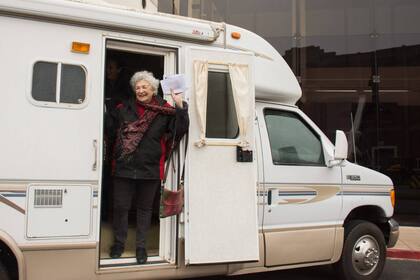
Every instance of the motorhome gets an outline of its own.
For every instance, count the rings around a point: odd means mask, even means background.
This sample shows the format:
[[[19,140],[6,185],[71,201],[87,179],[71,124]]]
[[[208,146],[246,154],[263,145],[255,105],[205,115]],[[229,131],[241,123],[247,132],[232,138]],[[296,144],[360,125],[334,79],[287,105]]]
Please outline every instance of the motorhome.
[[[130,1],[142,4],[137,6],[121,6],[117,1],[83,0],[0,0],[0,80],[3,105],[0,116],[0,279],[38,280],[55,279],[164,279],[197,277],[209,275],[234,275],[329,264],[334,264],[342,279],[378,279],[386,261],[386,247],[392,247],[398,239],[398,225],[392,218],[395,200],[393,183],[387,176],[347,161],[347,135],[337,130],[335,144],[295,105],[302,95],[298,81],[279,53],[261,37],[249,31],[232,25],[164,14],[145,8],[154,1]],[[183,94],[189,105],[190,124],[186,157],[183,142],[174,158],[167,186],[174,188],[183,162],[186,166],[184,210],[180,215],[162,219],[155,215],[148,237],[149,261],[141,266],[136,263],[133,240],[134,229],[131,221],[127,249],[121,258],[113,259],[107,254],[112,241],[112,177],[105,165],[106,152],[104,130],[106,112],[106,66],[113,59],[118,59],[126,76],[140,70],[152,71],[159,79],[182,72],[187,78],[188,90]]]

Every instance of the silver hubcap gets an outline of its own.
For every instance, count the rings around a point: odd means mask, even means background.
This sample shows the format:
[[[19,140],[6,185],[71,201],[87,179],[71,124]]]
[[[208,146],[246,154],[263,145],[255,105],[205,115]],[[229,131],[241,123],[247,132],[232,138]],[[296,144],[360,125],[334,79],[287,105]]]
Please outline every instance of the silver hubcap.
[[[361,275],[367,275],[373,272],[377,266],[380,258],[379,245],[375,238],[370,235],[364,235],[357,240],[353,248],[352,255],[352,261],[354,269]]]

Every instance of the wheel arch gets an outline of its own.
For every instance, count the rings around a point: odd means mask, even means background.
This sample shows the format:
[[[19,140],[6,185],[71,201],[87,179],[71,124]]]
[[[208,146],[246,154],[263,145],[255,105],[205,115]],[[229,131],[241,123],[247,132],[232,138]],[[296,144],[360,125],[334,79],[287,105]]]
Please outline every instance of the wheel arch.
[[[362,220],[370,222],[374,224],[379,227],[383,234],[386,242],[388,242],[390,234],[390,228],[388,222],[389,218],[387,217],[384,209],[376,205],[364,205],[353,209],[347,216],[344,221],[343,225],[344,229],[351,221],[358,220]]]
[[[16,275],[18,280],[25,280],[25,268],[24,257],[22,252],[17,245],[14,239],[8,234],[0,229],[0,257],[9,267],[13,267],[11,271],[12,275]]]

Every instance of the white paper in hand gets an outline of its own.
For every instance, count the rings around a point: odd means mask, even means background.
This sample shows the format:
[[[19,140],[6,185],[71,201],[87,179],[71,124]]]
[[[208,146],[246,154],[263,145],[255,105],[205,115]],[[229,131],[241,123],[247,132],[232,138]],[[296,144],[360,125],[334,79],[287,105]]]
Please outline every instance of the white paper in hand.
[[[175,75],[169,76],[160,81],[163,92],[165,95],[169,95],[171,92],[171,88],[175,94],[184,93],[187,89],[186,83],[186,79],[184,74],[179,74]]]

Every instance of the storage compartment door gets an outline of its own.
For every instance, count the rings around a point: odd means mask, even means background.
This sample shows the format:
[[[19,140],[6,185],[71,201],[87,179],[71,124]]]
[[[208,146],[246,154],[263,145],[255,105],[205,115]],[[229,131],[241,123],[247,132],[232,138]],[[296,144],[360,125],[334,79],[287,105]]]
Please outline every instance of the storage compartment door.
[[[37,184],[29,186],[28,191],[27,220],[27,238],[79,237],[88,236],[91,232],[92,187],[89,185],[46,185]]]
[[[191,121],[190,126],[186,181],[185,227],[185,252],[186,264],[221,263],[232,262],[255,261],[259,259],[257,215],[256,194],[256,182],[255,149],[253,125],[255,108],[253,70],[253,55],[249,53],[221,50],[217,51],[204,48],[188,48],[187,53],[187,60],[185,71],[189,80],[189,112]]]

